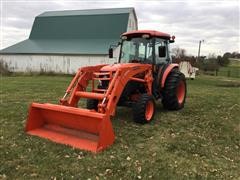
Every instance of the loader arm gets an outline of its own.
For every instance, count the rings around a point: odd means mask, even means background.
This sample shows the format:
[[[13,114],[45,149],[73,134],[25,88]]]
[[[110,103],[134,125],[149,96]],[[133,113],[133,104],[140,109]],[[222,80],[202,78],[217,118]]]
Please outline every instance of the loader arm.
[[[152,93],[152,83],[153,79],[151,71],[151,65],[146,65],[136,64],[138,65],[128,68],[124,68],[126,67],[121,68],[117,71],[115,76],[113,80],[110,84],[106,94],[106,101],[107,101],[106,105],[104,103],[103,106],[106,106],[106,112],[107,110],[111,116],[114,116],[117,103],[126,85],[129,81],[135,81],[143,83],[146,87],[148,95]],[[142,74],[140,73],[144,73],[144,74],[143,78],[135,77],[137,75]]]
[[[95,74],[101,75],[100,70],[102,66],[82,68],[80,69],[66,91],[66,94],[70,94],[68,98],[64,94],[64,98],[59,101],[64,105],[75,107],[77,106],[78,102],[81,98],[87,98],[100,100],[100,103],[98,105],[98,112],[103,113],[107,115],[114,116],[117,103],[126,85],[130,81],[135,81],[143,83],[146,87],[147,93],[150,94],[152,93],[152,81],[153,81],[151,65],[141,64],[129,64],[126,66],[120,66],[115,72],[107,72],[113,76],[109,79],[109,85],[107,89],[106,89],[104,93],[96,93],[94,89],[94,84],[94,80],[100,80],[95,78]],[[92,85],[90,93],[86,91],[89,84],[89,80],[93,82]],[[140,74],[143,74],[142,78],[135,77]]]
[[[99,72],[102,67],[105,66],[104,64],[102,65],[92,66],[80,68],[77,72],[75,76],[68,87],[63,97],[60,101],[60,104],[75,107],[77,107],[77,104],[80,99],[80,97],[76,96],[75,92],[76,93],[78,91],[86,91],[88,84],[90,80],[93,80],[93,73],[95,72]]]

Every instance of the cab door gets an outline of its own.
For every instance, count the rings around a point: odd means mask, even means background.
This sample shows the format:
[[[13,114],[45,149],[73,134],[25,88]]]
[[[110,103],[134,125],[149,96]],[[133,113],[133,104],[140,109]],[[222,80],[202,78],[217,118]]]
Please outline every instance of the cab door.
[[[166,68],[168,63],[169,64],[170,63],[170,59],[168,51],[168,41],[164,39],[159,38],[155,38],[154,49],[153,53],[154,61],[154,65],[153,74],[154,78],[153,87],[153,93],[156,99],[160,98],[159,87],[160,80],[161,74],[164,70],[165,66]]]
[[[155,41],[155,53],[154,58],[155,56],[155,62],[157,66],[161,65],[168,64],[170,61],[170,59],[168,51],[168,44],[167,40],[162,39],[158,38],[156,38]]]

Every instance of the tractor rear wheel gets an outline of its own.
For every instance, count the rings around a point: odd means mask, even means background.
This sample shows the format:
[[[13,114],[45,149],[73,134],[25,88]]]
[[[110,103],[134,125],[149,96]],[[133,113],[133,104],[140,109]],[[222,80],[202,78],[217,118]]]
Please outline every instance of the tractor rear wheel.
[[[178,110],[183,108],[184,106],[186,95],[187,88],[186,87],[186,80],[184,74],[182,73],[177,69],[173,69],[168,76],[166,80],[164,88],[162,92],[162,103],[164,108],[170,110]]]
[[[98,100],[94,99],[87,99],[86,108],[91,110],[92,109],[96,110],[97,112],[98,108]]]
[[[143,124],[148,123],[153,119],[155,112],[155,102],[153,96],[151,96],[147,94],[141,94],[139,98],[135,105],[134,103],[133,110],[133,118],[136,123],[140,123]]]

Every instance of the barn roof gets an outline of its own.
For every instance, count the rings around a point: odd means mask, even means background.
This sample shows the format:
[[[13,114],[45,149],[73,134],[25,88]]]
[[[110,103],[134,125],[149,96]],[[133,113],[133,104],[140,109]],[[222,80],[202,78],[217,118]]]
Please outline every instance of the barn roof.
[[[129,15],[132,11],[136,19],[134,8],[116,8],[112,9],[100,9],[82,10],[60,11],[44,12],[35,18],[29,38],[26,40],[4,49],[0,51],[0,54],[107,54],[110,45],[118,42],[120,35],[127,30],[127,28]]]

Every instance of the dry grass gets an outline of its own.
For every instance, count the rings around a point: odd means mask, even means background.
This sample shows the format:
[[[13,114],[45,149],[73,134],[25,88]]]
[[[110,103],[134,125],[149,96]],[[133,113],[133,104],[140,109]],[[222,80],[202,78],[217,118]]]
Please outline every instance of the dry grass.
[[[204,179],[208,178],[213,179],[236,179],[240,177],[240,158],[239,153],[240,149],[240,125],[239,121],[240,113],[240,95],[239,97],[240,88],[219,87],[218,84],[224,83],[227,78],[203,76],[193,81],[188,81],[188,96],[185,108],[177,112],[170,112],[163,110],[161,104],[158,105],[158,112],[153,122],[146,125],[135,124],[131,119],[131,110],[124,108],[118,108],[117,116],[112,120],[115,132],[117,137],[114,145],[105,151],[96,155],[51,142],[37,137],[29,136],[24,133],[24,126],[27,114],[28,105],[33,101],[57,103],[71,79],[71,77],[58,76],[18,76],[14,77],[1,77],[1,108],[0,155],[1,159],[0,178],[15,179],[89,179],[151,179]],[[234,80],[239,82],[239,78]]]

